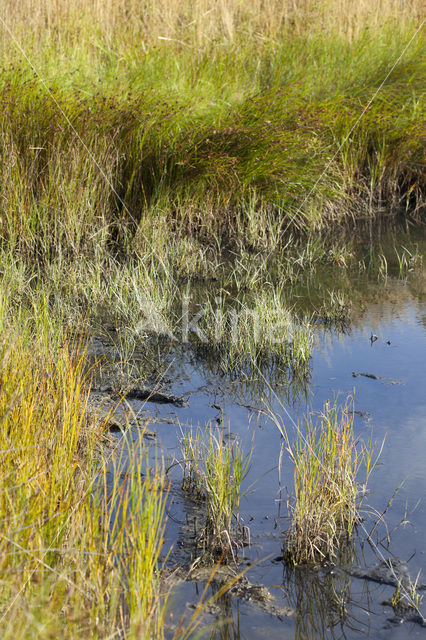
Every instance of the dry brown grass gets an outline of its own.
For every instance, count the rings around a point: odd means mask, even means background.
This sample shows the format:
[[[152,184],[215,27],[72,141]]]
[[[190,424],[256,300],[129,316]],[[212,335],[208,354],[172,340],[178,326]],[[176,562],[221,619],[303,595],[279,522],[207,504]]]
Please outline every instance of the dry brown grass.
[[[286,27],[296,34],[309,31],[334,31],[351,38],[356,37],[366,28],[381,27],[385,21],[398,21],[399,25],[420,17],[423,13],[421,0],[333,0],[325,0],[319,3],[315,0],[224,0],[131,0],[22,0],[18,3],[14,0],[3,0],[2,16],[10,28],[28,36],[28,28],[39,38],[43,32],[50,32],[61,38],[68,37],[77,41],[82,31],[98,29],[114,38],[119,31],[123,35],[138,37],[142,49],[168,39],[173,43],[200,46],[217,41],[235,41],[242,35],[250,35],[260,40],[276,38]]]

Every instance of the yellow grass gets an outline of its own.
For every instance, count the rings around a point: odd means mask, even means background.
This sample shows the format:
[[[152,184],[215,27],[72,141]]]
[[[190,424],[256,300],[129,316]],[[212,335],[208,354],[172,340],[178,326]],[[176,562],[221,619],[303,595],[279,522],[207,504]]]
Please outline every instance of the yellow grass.
[[[367,0],[279,0],[189,0],[108,0],[36,0],[3,0],[4,10],[2,16],[10,28],[27,32],[28,28],[40,35],[46,31],[58,37],[66,36],[78,42],[79,31],[87,27],[99,29],[113,38],[123,29],[140,39],[140,49],[167,41],[171,44],[197,45],[210,44],[217,39],[232,42],[241,34],[250,35],[260,40],[274,38],[286,27],[296,34],[312,29],[320,31],[332,30],[353,38],[366,28],[381,27],[385,21],[396,20],[400,25],[422,15],[422,0],[378,0],[374,2]],[[122,49],[126,49],[125,41]]]
[[[99,428],[86,421],[87,390],[82,370],[84,354],[71,355],[65,346],[52,361],[41,342],[34,338],[30,341],[4,336],[0,346],[0,564],[1,580],[0,603],[0,634],[2,638],[78,638],[120,636],[162,638],[164,618],[158,560],[163,540],[165,498],[164,478],[160,468],[152,473],[140,454],[124,478],[119,474],[106,474],[113,468],[96,448],[101,434]]]

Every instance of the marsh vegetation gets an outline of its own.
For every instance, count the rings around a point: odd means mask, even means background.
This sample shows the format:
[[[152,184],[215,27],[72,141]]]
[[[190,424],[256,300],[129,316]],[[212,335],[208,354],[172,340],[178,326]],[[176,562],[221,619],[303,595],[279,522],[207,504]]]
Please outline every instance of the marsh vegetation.
[[[201,550],[201,560],[208,563],[218,561],[235,560],[239,550],[249,539],[249,530],[241,523],[239,513],[242,484],[247,474],[250,457],[244,455],[238,443],[230,441],[230,431],[226,432],[223,428],[213,431],[209,428],[207,436],[199,431],[195,433],[189,432],[182,437],[183,488],[193,499],[204,503],[205,521],[201,528],[199,540],[196,546]]]
[[[282,420],[270,413],[271,418],[283,437],[284,446],[293,466],[294,482],[293,493],[289,495],[290,526],[286,535],[285,554],[287,561],[294,564],[313,563],[335,560],[345,547],[350,545],[355,526],[361,521],[360,509],[361,501],[366,494],[369,476],[375,464],[371,445],[357,442],[353,429],[354,413],[353,401],[348,400],[344,406],[326,404],[319,416],[308,416],[305,425],[297,426],[296,433],[291,435]],[[361,470],[365,474],[361,481]]]
[[[85,415],[88,395],[83,370],[84,352],[74,352],[67,343],[54,356],[48,345],[11,334],[4,337],[1,348],[1,434],[2,438],[1,469],[1,563],[4,579],[1,600],[3,638],[63,635],[70,638],[104,637],[113,630],[120,632],[129,630],[130,637],[140,637],[141,632],[161,638],[163,623],[160,602],[159,555],[162,547],[166,493],[161,468],[151,473],[141,458],[135,473],[110,485],[105,459],[99,460],[99,447],[102,435],[102,427],[89,423]]]
[[[109,420],[128,402],[119,393],[102,419],[91,410],[91,389],[105,372],[131,385],[150,383],[160,390],[177,352],[202,363],[207,376],[254,388],[259,399],[279,387],[280,398],[307,397],[317,329],[345,331],[361,296],[352,284],[354,277],[384,283],[393,278],[421,288],[423,250],[409,236],[400,243],[398,230],[422,222],[424,185],[422,136],[424,125],[422,5],[419,0],[352,3],[348,0],[243,2],[137,0],[3,1],[0,19],[0,328],[0,469],[1,569],[0,624],[3,638],[136,638],[189,637],[200,625],[202,605],[180,622],[171,622],[168,573],[163,570],[169,549],[165,544],[171,479],[159,451],[153,459],[143,433],[110,447]],[[294,500],[290,502],[287,552],[293,564],[334,559],[358,523],[360,469],[369,475],[372,450],[363,448],[353,431],[353,414],[327,406],[315,427],[307,420],[295,441],[276,418],[294,467]],[[189,499],[202,503],[205,517],[197,539],[206,565],[220,559],[239,570],[247,533],[240,518],[251,465],[237,440],[227,439],[224,425],[185,432],[182,442],[183,487]],[[92,336],[110,341],[117,357],[89,353]],[[381,245],[382,228],[394,229],[392,251]]]

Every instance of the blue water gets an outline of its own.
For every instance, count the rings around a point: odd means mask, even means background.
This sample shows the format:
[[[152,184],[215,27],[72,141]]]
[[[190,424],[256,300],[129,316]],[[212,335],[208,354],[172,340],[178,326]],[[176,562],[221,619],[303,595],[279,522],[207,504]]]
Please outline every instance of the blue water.
[[[413,623],[393,624],[387,620],[393,616],[391,608],[381,603],[392,596],[394,588],[357,578],[334,576],[302,570],[289,577],[282,562],[273,560],[281,555],[283,534],[287,526],[286,489],[291,490],[292,470],[288,455],[282,454],[282,492],[278,480],[278,466],[282,443],[280,433],[263,411],[268,408],[281,417],[290,434],[308,412],[320,411],[326,401],[342,403],[354,393],[355,409],[366,414],[355,416],[355,434],[367,442],[372,434],[376,455],[382,449],[376,468],[370,479],[362,526],[358,528],[355,564],[369,567],[393,555],[406,561],[413,579],[420,571],[420,582],[426,582],[426,395],[425,391],[426,331],[426,291],[424,274],[420,274],[414,287],[409,281],[389,280],[375,287],[378,294],[353,310],[350,326],[344,330],[316,328],[310,380],[304,390],[294,390],[272,375],[256,373],[250,381],[234,380],[213,370],[214,366],[195,357],[188,347],[169,355],[166,373],[173,381],[172,392],[189,394],[189,407],[174,408],[146,403],[132,403],[136,412],[142,407],[152,409],[153,422],[149,427],[157,433],[156,440],[167,461],[182,459],[178,440],[190,427],[217,428],[219,416],[224,426],[237,436],[245,451],[252,451],[250,470],[244,488],[252,487],[242,499],[241,517],[250,528],[252,545],[242,553],[241,562],[258,563],[246,574],[251,582],[266,584],[276,599],[275,605],[292,607],[297,612],[292,616],[279,618],[250,603],[229,598],[222,601],[222,614],[206,617],[206,625],[214,621],[222,623],[209,629],[207,636],[213,638],[354,638],[363,637],[401,639],[426,636],[425,629]],[[166,547],[174,545],[172,558],[179,559],[178,539],[185,545],[180,523],[191,517],[191,509],[179,489],[180,469],[177,464],[170,472],[173,484]],[[187,602],[197,602],[202,586],[189,583],[176,589],[174,605],[180,612]],[[376,528],[370,545],[365,538],[380,514],[385,510],[397,487],[399,488],[381,523]],[[344,615],[337,614],[330,594],[333,589],[344,604]],[[173,417],[179,424],[155,423],[155,415]],[[352,372],[368,372],[385,378],[352,377]],[[223,413],[212,407],[213,402],[223,407]],[[426,601],[419,608],[426,616]]]

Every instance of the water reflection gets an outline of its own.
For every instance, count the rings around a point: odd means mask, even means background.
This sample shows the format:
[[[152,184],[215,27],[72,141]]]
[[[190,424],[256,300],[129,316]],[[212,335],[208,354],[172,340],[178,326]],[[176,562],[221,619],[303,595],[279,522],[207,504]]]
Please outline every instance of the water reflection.
[[[362,622],[355,613],[356,609],[352,595],[352,582],[349,576],[343,572],[334,572],[330,569],[315,569],[304,567],[292,567],[288,565],[283,565],[283,583],[290,605],[295,611],[294,639],[299,640],[347,637],[348,630],[360,632],[364,626]],[[352,546],[346,550],[339,562],[350,565],[354,560],[355,550]]]
[[[240,614],[238,601],[233,600],[230,595],[224,594],[215,600],[215,605],[218,607],[219,611],[212,626],[211,632],[208,636],[209,640],[241,640]],[[212,585],[211,590],[212,596],[214,597],[219,587]]]
[[[282,416],[285,406],[287,425],[298,424],[308,411],[320,409],[327,400],[352,393],[355,386],[356,436],[369,438],[371,428],[378,448],[387,433],[385,447],[371,483],[372,493],[367,499],[377,513],[382,513],[395,489],[407,475],[407,480],[386,514],[387,525],[392,532],[390,552],[407,560],[415,552],[413,575],[421,568],[426,571],[424,529],[426,525],[426,513],[423,503],[417,504],[426,491],[426,478],[424,466],[425,421],[424,360],[426,345],[426,271],[420,268],[399,277],[397,259],[393,247],[385,254],[385,243],[382,238],[383,251],[387,258],[387,273],[381,273],[375,251],[365,253],[364,266],[351,271],[328,265],[311,278],[305,278],[291,287],[295,311],[302,314],[318,314],[314,327],[316,338],[309,378],[295,378],[273,360],[263,361],[258,369],[240,367],[224,374],[211,350],[201,350],[194,344],[164,347],[151,378],[175,393],[188,393],[190,406],[172,411],[183,429],[196,425],[216,424],[217,413],[211,407],[217,403],[224,408],[220,418],[250,447],[255,433],[251,476],[247,483],[255,482],[242,507],[244,520],[250,526],[253,544],[245,553],[249,560],[258,560],[270,554],[276,559],[282,544],[282,533],[274,528],[274,515],[280,497],[277,472],[267,473],[278,461],[281,444],[280,434],[271,425],[263,423],[258,411],[266,404]],[[345,571],[290,569],[270,561],[250,569],[249,581],[270,587],[279,585],[285,589],[283,605],[294,608],[295,616],[279,618],[229,594],[218,599],[214,626],[208,625],[206,636],[213,639],[291,638],[298,640],[325,638],[355,638],[363,635],[378,638],[407,637],[393,629],[381,629],[386,622],[381,601],[385,599],[377,585],[352,578]],[[189,500],[186,504],[172,487],[168,540],[175,545],[169,561],[184,564],[194,561],[193,544],[196,528],[196,509]],[[351,302],[350,324],[326,322],[321,318],[321,300],[332,290]],[[167,424],[154,426],[166,454],[176,451],[179,429]],[[372,552],[360,561],[352,547],[340,561],[345,566],[356,564],[369,567],[378,561]],[[292,466],[283,462],[283,487],[292,487]],[[352,371],[377,373],[379,378],[352,377]],[[170,407],[150,406],[160,416],[170,414]],[[411,522],[410,528],[397,527],[407,511]],[[379,337],[373,342],[369,339],[372,333]],[[281,507],[286,512],[285,493]],[[404,383],[390,385],[389,379]],[[377,537],[377,545],[383,536],[383,530]],[[203,587],[192,600],[197,601]]]

